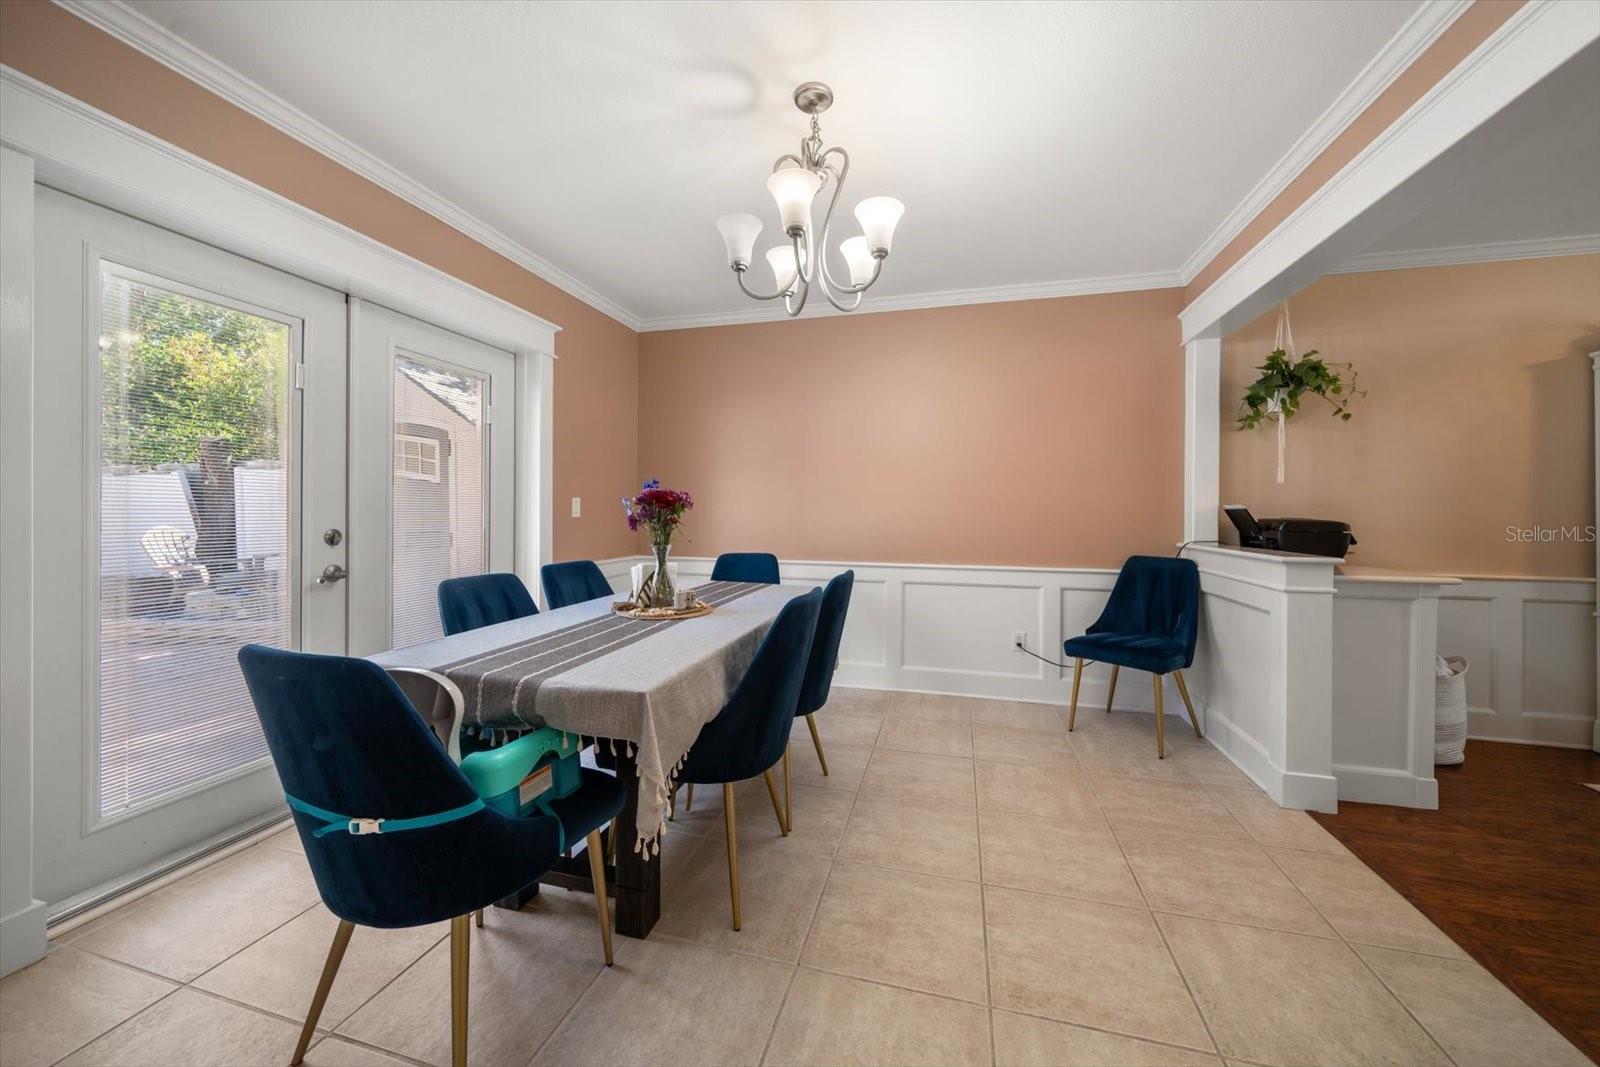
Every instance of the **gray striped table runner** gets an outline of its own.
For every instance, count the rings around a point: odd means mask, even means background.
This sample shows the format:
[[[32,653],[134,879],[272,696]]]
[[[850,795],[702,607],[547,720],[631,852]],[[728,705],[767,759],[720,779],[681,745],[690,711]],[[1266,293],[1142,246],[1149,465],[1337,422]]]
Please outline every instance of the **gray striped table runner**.
[[[535,711],[539,689],[546,680],[627,647],[667,628],[692,620],[639,620],[608,613],[522,642],[434,668],[461,688],[465,704],[465,722],[472,725],[514,730],[531,728],[543,723]],[[694,590],[700,599],[715,607],[768,587],[761,583],[719,582],[703,584]]]

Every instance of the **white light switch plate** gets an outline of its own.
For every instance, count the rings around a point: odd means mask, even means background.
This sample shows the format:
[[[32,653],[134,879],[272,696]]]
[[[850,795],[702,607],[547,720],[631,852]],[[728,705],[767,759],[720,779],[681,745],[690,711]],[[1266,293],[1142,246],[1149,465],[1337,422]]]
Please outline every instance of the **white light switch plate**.
[[[571,498],[571,518],[577,518],[581,517],[581,498],[576,496]]]

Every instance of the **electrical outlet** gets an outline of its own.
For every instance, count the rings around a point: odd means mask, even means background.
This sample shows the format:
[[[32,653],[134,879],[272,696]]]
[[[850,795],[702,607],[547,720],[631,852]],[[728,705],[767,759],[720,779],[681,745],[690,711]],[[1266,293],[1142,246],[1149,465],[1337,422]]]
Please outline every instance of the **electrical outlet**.
[[[571,518],[580,518],[582,505],[581,498],[576,496],[571,498]]]
[[[1012,638],[1012,647],[1018,649],[1026,649],[1027,632],[1023,631],[1013,631]]]

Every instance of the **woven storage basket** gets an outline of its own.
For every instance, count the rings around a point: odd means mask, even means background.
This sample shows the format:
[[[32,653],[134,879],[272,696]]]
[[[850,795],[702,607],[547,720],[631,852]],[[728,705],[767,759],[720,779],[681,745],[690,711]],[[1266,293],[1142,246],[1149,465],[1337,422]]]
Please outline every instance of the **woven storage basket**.
[[[1451,668],[1452,674],[1435,677],[1435,764],[1458,764],[1463,762],[1468,720],[1466,689],[1467,661],[1460,657],[1446,657],[1445,662]]]

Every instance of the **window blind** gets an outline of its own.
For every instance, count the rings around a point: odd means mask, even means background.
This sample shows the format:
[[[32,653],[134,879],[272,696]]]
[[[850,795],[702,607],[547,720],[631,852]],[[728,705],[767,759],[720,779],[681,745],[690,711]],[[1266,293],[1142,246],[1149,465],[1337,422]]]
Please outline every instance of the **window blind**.
[[[245,642],[293,645],[289,520],[288,380],[292,337],[289,325],[164,287],[106,266],[101,275],[99,467],[98,734],[98,809],[102,819],[164,798],[267,757],[266,745],[235,658]]]

